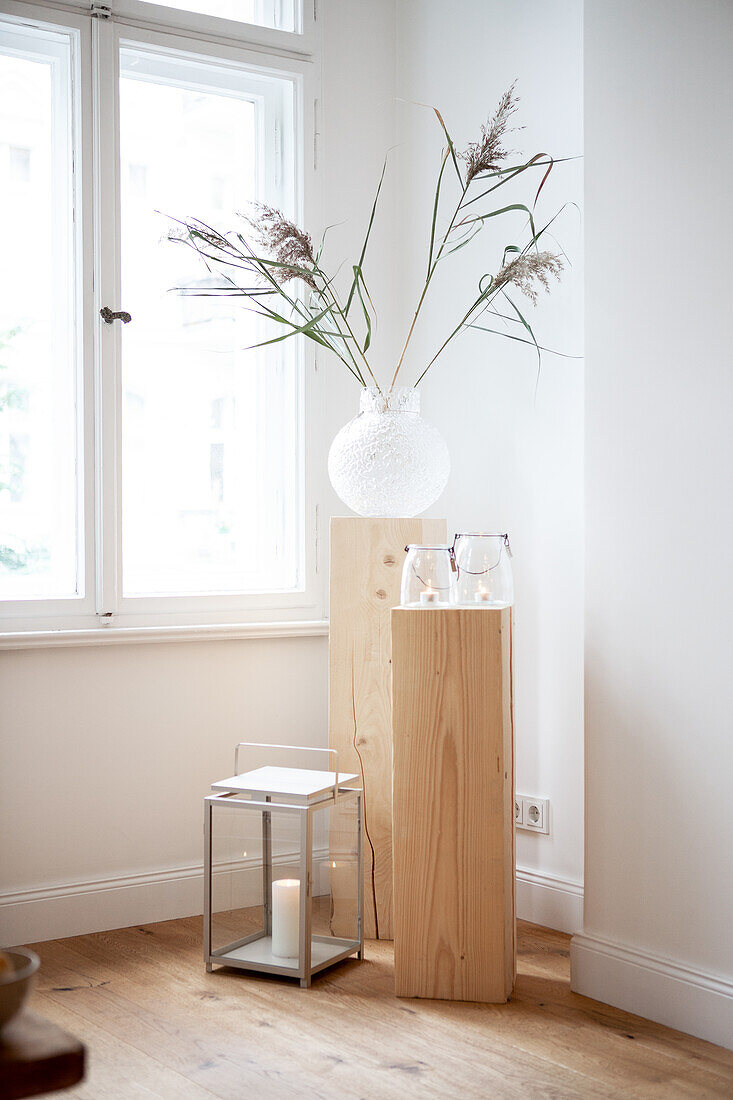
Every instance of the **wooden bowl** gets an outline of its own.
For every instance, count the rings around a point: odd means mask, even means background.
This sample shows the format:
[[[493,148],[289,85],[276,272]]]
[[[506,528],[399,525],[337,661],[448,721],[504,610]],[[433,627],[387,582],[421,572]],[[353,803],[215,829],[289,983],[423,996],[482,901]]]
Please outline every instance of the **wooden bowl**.
[[[40,965],[40,959],[36,953],[26,948],[5,949],[4,953],[10,961],[10,968],[0,972],[0,1029],[12,1019],[21,1008],[30,990],[36,973]]]

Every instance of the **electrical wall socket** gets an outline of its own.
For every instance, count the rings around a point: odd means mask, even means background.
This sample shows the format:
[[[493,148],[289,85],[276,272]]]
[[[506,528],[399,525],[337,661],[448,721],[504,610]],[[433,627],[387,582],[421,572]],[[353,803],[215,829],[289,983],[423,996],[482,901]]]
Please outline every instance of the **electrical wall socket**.
[[[549,834],[549,799],[517,795],[515,799],[515,822],[517,827],[537,833]]]

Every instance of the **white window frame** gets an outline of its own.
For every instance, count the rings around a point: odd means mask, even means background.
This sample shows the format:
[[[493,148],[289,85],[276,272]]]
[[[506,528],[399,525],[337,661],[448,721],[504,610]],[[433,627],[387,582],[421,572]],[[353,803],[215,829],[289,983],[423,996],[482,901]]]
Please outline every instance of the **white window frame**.
[[[298,26],[295,31],[288,31],[189,12],[141,0],[100,0],[101,4],[108,5],[114,9],[115,17],[133,23],[139,27],[147,26],[151,29],[165,27],[194,35],[197,41],[241,42],[260,48],[270,53],[280,52],[286,56],[312,59],[316,52],[317,37],[316,32],[317,8],[318,0],[302,0]]]
[[[204,637],[324,633],[324,572],[319,566],[321,501],[325,488],[325,458],[315,357],[309,345],[301,348],[301,509],[305,558],[302,588],[295,592],[151,597],[123,597],[121,590],[121,402],[120,324],[106,325],[98,315],[103,305],[124,310],[120,297],[119,45],[174,51],[218,61],[249,71],[263,71],[293,81],[294,101],[297,216],[307,225],[320,223],[317,182],[315,113],[320,77],[313,0],[303,0],[303,24],[300,33],[278,31],[180,11],[135,0],[106,0],[107,6],[0,0],[0,14],[15,21],[69,32],[72,42],[74,122],[81,165],[75,162],[74,189],[80,215],[75,228],[79,293],[80,392],[84,442],[83,485],[84,524],[79,569],[84,581],[84,597],[0,602],[0,646],[91,643],[101,640],[200,636]]]

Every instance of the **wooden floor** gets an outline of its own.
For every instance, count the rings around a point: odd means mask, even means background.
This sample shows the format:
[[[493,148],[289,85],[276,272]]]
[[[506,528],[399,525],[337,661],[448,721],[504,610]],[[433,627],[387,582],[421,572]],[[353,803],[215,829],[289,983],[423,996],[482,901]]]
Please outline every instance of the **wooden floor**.
[[[32,1007],[82,1038],[88,1047],[88,1076],[85,1084],[59,1095],[90,1100],[125,1098],[295,1098],[493,1098],[694,1097],[733,1096],[733,1053],[569,992],[569,936],[519,922],[519,978],[511,1003],[499,1007],[394,998],[392,944],[368,942],[365,962],[348,961],[316,978],[310,991],[295,984],[223,970],[206,975],[202,964],[200,918],[187,919],[43,943],[36,947],[43,960]]]

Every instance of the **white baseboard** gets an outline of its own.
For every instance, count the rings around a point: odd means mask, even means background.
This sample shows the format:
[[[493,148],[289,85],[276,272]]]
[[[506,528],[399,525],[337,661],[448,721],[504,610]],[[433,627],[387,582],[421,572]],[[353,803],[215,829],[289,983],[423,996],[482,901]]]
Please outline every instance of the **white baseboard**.
[[[197,864],[176,869],[69,884],[0,896],[0,945],[13,946],[202,914],[203,907],[203,864]],[[253,859],[242,858],[232,861],[222,861],[215,865],[215,873],[234,874],[233,884],[235,905],[256,905],[261,899],[258,885],[261,880],[258,863]],[[291,851],[273,856],[273,865],[290,865],[295,857]],[[325,859],[325,850],[314,849],[314,857]],[[242,873],[254,871],[254,878]]]
[[[201,913],[203,896],[202,865],[150,873],[107,878],[95,881],[75,883],[0,896],[0,944],[11,946],[30,943],[188,916]]]
[[[518,918],[546,927],[569,933],[577,932],[583,926],[583,888],[581,884],[517,867],[516,878],[516,905]]]
[[[174,869],[127,876],[119,876],[0,895],[0,943],[7,947],[201,914],[203,897],[202,866],[198,864]],[[517,870],[517,913],[520,918],[548,927],[573,932],[582,926],[582,885],[522,869]],[[290,857],[281,855],[280,860],[289,861]],[[240,861],[243,869],[248,861]]]
[[[701,972],[667,959],[585,933],[574,935],[571,944],[571,988],[576,992],[728,1048],[733,1049],[733,981],[721,976]]]
[[[701,972],[666,959],[581,932],[571,940],[571,983],[573,991],[733,1049],[733,982],[723,977]],[[0,944],[11,946],[200,914],[202,910],[202,868],[200,864],[152,873],[122,876],[3,895],[0,899]],[[570,932],[582,926],[583,889],[580,884],[522,869],[517,869],[517,916],[533,923]]]

